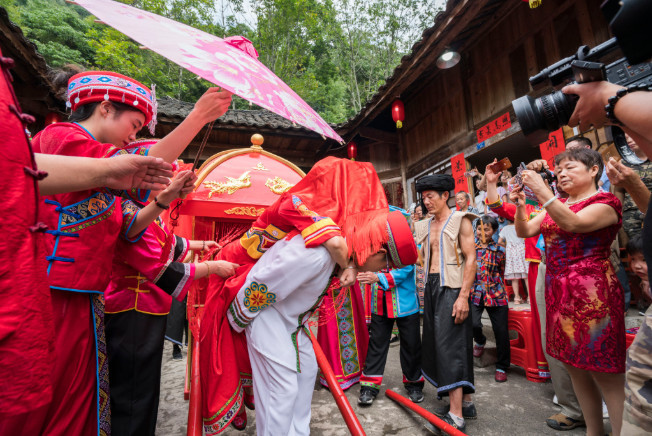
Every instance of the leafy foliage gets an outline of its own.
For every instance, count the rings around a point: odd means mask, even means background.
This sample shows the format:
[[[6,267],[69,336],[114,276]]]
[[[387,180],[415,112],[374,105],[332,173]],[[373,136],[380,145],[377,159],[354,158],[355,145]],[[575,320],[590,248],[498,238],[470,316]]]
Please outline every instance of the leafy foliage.
[[[241,35],[251,39],[260,54],[260,60],[273,71],[329,122],[342,122],[356,113],[384,82],[424,29],[434,23],[434,16],[443,0],[286,0],[119,0],[124,3],[165,16],[219,36]],[[195,101],[210,84],[150,51],[139,48],[138,44],[113,29],[97,23],[81,8],[68,5],[62,0],[0,0],[0,6],[6,8],[12,20],[21,26],[27,37],[34,41],[50,65],[56,68],[72,62],[88,68],[119,71],[147,84],[156,82],[158,95],[166,95],[188,101]],[[249,103],[239,98],[234,98],[233,108],[250,108]]]

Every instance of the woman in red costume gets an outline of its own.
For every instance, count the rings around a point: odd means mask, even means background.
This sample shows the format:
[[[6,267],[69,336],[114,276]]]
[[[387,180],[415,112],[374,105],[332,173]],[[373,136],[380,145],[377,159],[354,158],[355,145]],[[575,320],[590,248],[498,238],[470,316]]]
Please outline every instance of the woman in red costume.
[[[213,276],[210,280],[204,314],[202,319],[200,341],[200,367],[202,387],[202,412],[205,434],[219,434],[235,419],[243,404],[250,401],[244,394],[244,388],[251,385],[251,370],[244,333],[235,333],[225,316],[237,324],[240,320],[231,303],[242,287],[251,268],[267,249],[281,239],[301,232],[307,247],[317,246],[336,236],[343,235],[346,240],[346,250],[349,261],[345,266],[338,262],[344,274],[351,273],[355,278],[356,266],[378,250],[387,240],[387,222],[388,204],[376,173],[370,164],[329,157],[318,162],[305,177],[264,212],[242,238],[229,244],[218,254],[218,258],[228,260],[239,264],[236,275],[225,280]],[[345,285],[353,284],[346,276],[339,276]]]
[[[49,292],[47,288],[46,263],[41,248],[44,225],[38,221],[39,194],[52,194],[92,188],[98,186],[110,186],[116,189],[145,188],[161,189],[166,182],[165,178],[171,176],[171,166],[160,159],[138,156],[122,156],[115,159],[108,165],[100,160],[76,157],[33,154],[25,128],[32,118],[22,112],[12,88],[9,71],[13,62],[0,54],[0,135],[3,139],[2,156],[0,160],[0,199],[7,214],[3,224],[12,230],[0,242],[0,256],[3,260],[0,275],[2,282],[0,289],[0,434],[16,436],[40,434],[45,414],[52,398],[53,342],[53,321]],[[69,177],[73,171],[76,177]]]
[[[44,218],[49,228],[45,242],[47,269],[54,313],[55,349],[57,356],[54,373],[54,392],[52,404],[46,416],[45,434],[79,435],[110,434],[108,376],[103,320],[104,302],[102,294],[108,284],[115,243],[120,234],[137,241],[139,234],[162,210],[154,203],[141,211],[132,203],[117,197],[110,190],[102,189],[55,195],[45,197]],[[146,124],[152,129],[155,123],[156,102],[153,93],[139,82],[116,73],[91,71],[74,75],[68,80],[68,104],[72,111],[69,123],[58,123],[49,126],[34,137],[34,149],[38,152],[61,155],[106,158],[127,152],[122,149],[135,139],[135,135]],[[168,161],[175,159],[208,118],[218,112],[217,92],[210,91],[203,97],[206,111],[196,111],[174,132],[149,149],[140,146],[134,153],[161,157]],[[131,191],[135,199],[146,200],[150,193],[145,191]],[[161,193],[160,204],[165,207],[168,203],[170,194]],[[193,176],[186,175],[182,182],[191,181]]]

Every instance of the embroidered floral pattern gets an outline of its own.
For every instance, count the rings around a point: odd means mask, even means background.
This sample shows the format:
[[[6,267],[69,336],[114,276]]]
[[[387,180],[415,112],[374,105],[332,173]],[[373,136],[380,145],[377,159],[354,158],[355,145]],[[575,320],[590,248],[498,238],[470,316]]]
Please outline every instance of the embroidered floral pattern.
[[[265,284],[259,284],[256,282],[252,282],[246,289],[244,295],[245,295],[244,302],[245,307],[251,312],[254,313],[262,310],[276,302],[276,293],[270,292]]]
[[[623,292],[609,258],[611,244],[621,224],[621,219],[617,224],[589,233],[570,233],[564,231],[547,215],[540,226],[546,242],[547,269],[546,274],[546,315],[548,321],[546,327],[547,351],[551,356],[578,368],[597,372],[622,373],[625,369],[625,337]],[[613,207],[620,214],[621,206],[619,200],[611,193],[602,193],[568,207],[575,213],[591,204],[602,203]]]

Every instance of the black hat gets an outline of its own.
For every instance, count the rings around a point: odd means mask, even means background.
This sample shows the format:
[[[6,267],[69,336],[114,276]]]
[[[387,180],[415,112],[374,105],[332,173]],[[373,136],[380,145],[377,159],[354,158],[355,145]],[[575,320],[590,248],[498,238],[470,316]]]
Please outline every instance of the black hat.
[[[430,190],[438,192],[448,192],[452,191],[455,187],[455,182],[452,176],[449,175],[439,174],[425,176],[416,181],[416,191],[419,193]]]

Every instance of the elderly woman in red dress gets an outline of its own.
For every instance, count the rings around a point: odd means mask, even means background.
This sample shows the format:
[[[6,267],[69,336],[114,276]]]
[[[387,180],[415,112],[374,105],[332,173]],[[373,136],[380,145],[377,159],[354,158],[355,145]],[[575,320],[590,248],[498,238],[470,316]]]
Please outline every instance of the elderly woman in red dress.
[[[598,189],[598,181],[604,167],[600,154],[590,149],[574,149],[565,151],[556,157],[558,187],[568,194],[568,199],[560,199],[554,196],[538,174],[532,171],[523,171],[523,183],[534,192],[546,211],[527,221],[524,205],[525,194],[520,189],[512,193],[512,199],[518,201],[515,225],[519,237],[531,237],[541,232],[545,238],[547,263],[546,280],[546,342],[547,352],[564,363],[568,370],[587,425],[587,436],[604,435],[601,402],[602,395],[607,405],[614,435],[620,435],[624,398],[625,344],[624,314],[622,310],[624,294],[609,258],[611,245],[622,223],[622,207],[620,201],[612,194]]]

